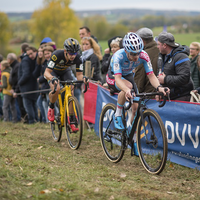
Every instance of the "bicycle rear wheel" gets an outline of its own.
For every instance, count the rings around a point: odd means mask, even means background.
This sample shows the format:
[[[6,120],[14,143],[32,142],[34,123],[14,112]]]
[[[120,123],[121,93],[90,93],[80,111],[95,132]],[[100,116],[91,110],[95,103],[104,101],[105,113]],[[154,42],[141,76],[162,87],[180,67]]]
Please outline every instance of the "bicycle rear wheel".
[[[71,116],[67,116],[67,112],[65,109],[65,127],[68,144],[69,144],[70,148],[75,150],[79,148],[82,140],[83,128],[83,123],[81,110],[80,105],[78,101],[74,96],[70,96],[68,100],[68,108],[69,110],[69,104],[73,104],[74,110],[74,115],[75,119],[74,124],[78,131],[74,132],[72,132],[72,131],[68,122],[69,122],[69,117]]]
[[[59,142],[61,138],[62,134],[62,128],[60,118],[60,109],[58,99],[55,104],[55,109],[54,107],[55,113],[55,118],[54,122],[50,122],[51,129],[52,133],[52,136],[55,142]]]
[[[143,117],[144,123],[142,123],[142,118],[140,117],[138,121],[137,132],[137,145],[140,159],[144,167],[149,173],[154,174],[158,174],[162,172],[165,166],[167,160],[168,146],[165,127],[160,117],[157,112],[151,109],[148,109],[143,112]]]
[[[107,103],[103,108],[101,112],[99,123],[99,130],[100,140],[103,150],[105,154],[108,159],[109,160],[114,163],[119,162],[122,158],[124,154],[125,150],[123,143],[124,138],[122,132],[117,131],[114,127],[113,116],[115,112],[116,108],[117,107],[113,104],[111,103]]]

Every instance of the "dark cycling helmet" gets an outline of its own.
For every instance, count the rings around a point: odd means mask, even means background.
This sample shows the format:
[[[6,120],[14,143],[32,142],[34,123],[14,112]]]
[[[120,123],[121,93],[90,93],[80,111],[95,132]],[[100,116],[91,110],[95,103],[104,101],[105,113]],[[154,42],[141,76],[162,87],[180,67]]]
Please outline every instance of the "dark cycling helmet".
[[[139,53],[143,50],[144,46],[142,39],[135,33],[131,32],[130,32],[126,35],[125,36],[123,40],[123,45],[124,49],[128,52]]]
[[[65,40],[64,45],[64,49],[67,51],[75,53],[79,51],[80,50],[80,46],[78,41],[76,39],[72,38],[69,38]]]

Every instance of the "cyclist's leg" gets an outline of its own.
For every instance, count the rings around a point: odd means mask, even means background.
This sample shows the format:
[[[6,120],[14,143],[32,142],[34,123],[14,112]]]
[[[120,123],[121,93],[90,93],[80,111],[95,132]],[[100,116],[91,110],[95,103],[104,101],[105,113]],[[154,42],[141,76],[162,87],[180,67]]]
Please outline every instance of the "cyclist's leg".
[[[77,119],[76,118],[73,107],[73,101],[71,101],[69,105],[70,106],[66,105],[67,106],[69,107],[69,114],[68,118],[69,116],[68,120],[69,118],[68,122],[71,128],[72,132],[76,132],[80,130],[79,129],[75,124],[77,123],[75,123]],[[74,76],[71,74],[73,73],[71,69],[72,68],[67,68],[60,78],[60,79],[64,81],[65,80],[75,80]],[[73,88],[72,90],[72,96],[73,94]]]
[[[127,75],[126,78],[129,82],[131,82],[132,85],[135,92],[135,94],[139,94],[138,93],[137,85],[135,83],[132,75]],[[132,125],[136,112],[138,107],[138,103],[134,102],[133,102],[132,106],[132,110],[131,123]],[[136,137],[136,133],[135,131],[133,138],[133,140],[134,144],[133,142],[134,147],[133,145],[134,150],[134,154],[137,156],[139,156],[137,145]]]
[[[49,94],[49,107],[47,116],[49,121],[53,122],[54,120],[54,104],[56,101],[57,100],[60,89],[60,85],[58,83],[57,86],[56,91],[53,95],[52,93],[54,89],[54,85],[50,82],[50,88],[51,90]],[[58,75],[54,70],[51,74],[56,77],[58,77]]]
[[[125,98],[125,94],[123,90],[122,92],[121,89],[115,84],[115,80],[114,77],[110,77],[107,75],[106,79],[109,86],[109,88],[111,88],[113,92],[118,92],[119,94],[118,93],[117,107],[114,117],[114,122],[115,128],[122,130],[125,129],[122,121],[122,111],[124,104],[126,100]],[[131,89],[133,87],[131,83],[123,77],[122,76],[122,81],[124,81],[124,82],[127,86],[128,87]]]

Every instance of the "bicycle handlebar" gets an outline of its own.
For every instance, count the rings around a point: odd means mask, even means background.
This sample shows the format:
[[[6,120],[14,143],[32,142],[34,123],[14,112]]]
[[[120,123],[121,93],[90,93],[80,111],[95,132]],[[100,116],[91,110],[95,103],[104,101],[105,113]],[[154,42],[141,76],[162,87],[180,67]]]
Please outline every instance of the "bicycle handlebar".
[[[74,80],[68,80],[66,81],[58,81],[61,83],[67,85],[73,85],[80,84],[84,83],[85,84],[85,88],[83,92],[84,94],[86,92],[88,88],[88,84],[86,84],[82,81]],[[52,93],[53,95],[55,93],[57,88],[57,84],[55,84],[54,87],[54,89]]]
[[[140,97],[140,98],[144,99],[148,96],[153,96],[158,95],[162,97],[163,99],[162,103],[159,104],[159,107],[163,107],[165,105],[167,97],[162,94],[164,93],[158,92],[153,92],[151,93],[144,93],[136,94],[136,97]],[[130,105],[132,104],[130,100],[128,105],[123,108],[126,110],[127,110],[132,106]],[[131,90],[131,95],[134,91],[135,90]]]

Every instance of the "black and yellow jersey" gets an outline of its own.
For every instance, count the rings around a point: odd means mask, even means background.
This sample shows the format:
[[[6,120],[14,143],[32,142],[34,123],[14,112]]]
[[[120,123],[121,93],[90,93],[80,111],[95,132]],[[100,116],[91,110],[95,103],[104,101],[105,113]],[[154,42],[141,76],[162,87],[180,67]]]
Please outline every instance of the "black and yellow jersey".
[[[64,50],[57,50],[53,52],[49,61],[47,67],[48,68],[55,71],[59,71],[60,72],[65,70],[69,67],[73,65],[76,65],[76,72],[81,72],[83,71],[83,67],[81,57],[80,53],[79,55],[78,53],[73,61],[67,61],[64,55]]]

